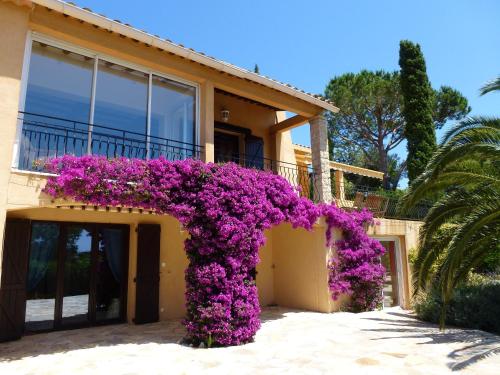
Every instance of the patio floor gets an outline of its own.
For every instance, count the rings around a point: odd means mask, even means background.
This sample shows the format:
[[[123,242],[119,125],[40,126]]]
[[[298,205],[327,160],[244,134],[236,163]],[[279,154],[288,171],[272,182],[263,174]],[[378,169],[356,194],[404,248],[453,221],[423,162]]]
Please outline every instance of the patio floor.
[[[381,311],[358,314],[343,313],[325,314],[278,308],[267,308],[262,315],[263,324],[254,342],[243,346],[211,349],[195,349],[177,344],[185,332],[178,320],[139,326],[129,325],[117,325],[26,336],[19,341],[0,344],[0,375],[38,374],[175,374],[328,374],[336,373],[353,374],[442,374],[448,372],[463,374],[498,374],[500,367],[500,336],[474,330],[449,329],[443,334],[434,326],[414,319],[411,314],[398,308],[391,308]]]

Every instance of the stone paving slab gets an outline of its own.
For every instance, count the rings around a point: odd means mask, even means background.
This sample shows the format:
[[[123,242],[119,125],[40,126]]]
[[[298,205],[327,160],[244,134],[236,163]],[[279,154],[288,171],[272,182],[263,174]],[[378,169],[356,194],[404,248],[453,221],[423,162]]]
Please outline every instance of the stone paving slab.
[[[416,320],[409,312],[396,308],[360,314],[343,313],[325,314],[278,308],[267,308],[262,315],[263,324],[253,343],[236,347],[208,349],[195,349],[177,344],[185,333],[180,321],[170,321],[138,326],[124,324],[26,336],[15,342],[0,344],[0,375],[38,374],[62,375],[75,374],[235,374],[239,375],[282,374],[409,374],[500,374],[500,337],[477,330],[451,329],[441,332],[433,325]]]

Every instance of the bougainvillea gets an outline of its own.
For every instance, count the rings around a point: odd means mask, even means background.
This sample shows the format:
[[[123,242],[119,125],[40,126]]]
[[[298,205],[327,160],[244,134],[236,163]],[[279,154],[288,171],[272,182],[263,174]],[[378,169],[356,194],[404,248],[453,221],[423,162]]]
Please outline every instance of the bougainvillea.
[[[338,256],[331,263],[330,286],[334,299],[341,293],[351,294],[355,302],[372,308],[372,299],[365,297],[364,287],[375,287],[373,293],[380,293],[379,273],[383,271],[373,260],[381,254],[380,245],[366,236],[362,223],[369,219],[366,214],[347,213],[332,205],[315,205],[308,199],[299,197],[296,190],[283,178],[271,173],[241,167],[233,163],[220,165],[193,160],[171,161],[161,158],[148,161],[122,158],[115,159],[93,156],[76,157],[67,155],[47,162],[46,169],[58,175],[48,180],[44,192],[55,198],[69,198],[92,205],[133,207],[171,215],[178,219],[190,234],[184,246],[190,263],[186,271],[186,300],[187,314],[184,322],[190,339],[194,344],[223,345],[241,344],[250,341],[260,326],[260,309],[255,281],[250,275],[259,261],[258,250],[265,242],[264,230],[285,221],[290,222],[295,227],[310,229],[321,215],[325,215],[328,225],[327,238],[331,245],[331,229],[338,226],[344,233],[345,239],[334,244],[339,248]]]
[[[327,246],[335,245],[336,253],[329,263],[329,284],[333,300],[338,299],[343,293],[351,296],[349,307],[351,311],[363,311],[375,309],[383,298],[381,289],[384,280],[385,270],[379,259],[384,254],[385,250],[381,244],[367,235],[365,225],[373,222],[372,214],[368,211],[353,211],[348,213],[331,205],[324,205],[321,209],[327,223]],[[341,230],[343,235],[341,239],[333,243],[332,228],[337,228]]]

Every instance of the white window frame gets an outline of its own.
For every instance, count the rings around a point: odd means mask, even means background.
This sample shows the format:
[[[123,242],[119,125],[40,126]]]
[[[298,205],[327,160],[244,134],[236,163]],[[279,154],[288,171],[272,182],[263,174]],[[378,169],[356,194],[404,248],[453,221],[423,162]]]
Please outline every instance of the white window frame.
[[[25,104],[29,74],[29,69],[33,42],[38,42],[79,54],[94,59],[94,65],[92,79],[92,88],[89,121],[89,140],[90,140],[94,117],[96,86],[99,59],[144,73],[148,75],[147,117],[147,155],[149,154],[150,132],[151,110],[152,76],[154,75],[180,83],[190,86],[195,88],[195,115],[194,146],[199,148],[200,140],[200,84],[195,82],[129,62],[103,53],[98,52],[73,44],[33,31],[29,31],[26,38],[25,51],[22,71],[20,97],[19,102],[19,111],[23,112],[25,108]],[[20,114],[17,127],[12,161],[12,168],[17,169],[19,162],[20,143],[22,136],[22,114]],[[89,154],[91,151],[91,146],[89,141],[88,149]]]

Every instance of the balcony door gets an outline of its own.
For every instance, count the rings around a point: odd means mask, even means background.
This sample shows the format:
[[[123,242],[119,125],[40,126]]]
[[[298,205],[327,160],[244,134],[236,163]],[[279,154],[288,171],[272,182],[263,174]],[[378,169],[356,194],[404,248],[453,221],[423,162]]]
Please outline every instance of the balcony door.
[[[215,131],[214,136],[214,156],[215,162],[221,163],[224,162],[230,162],[240,163],[240,141],[241,137],[237,135],[226,132],[219,131]]]
[[[251,130],[249,129],[223,123],[216,123],[214,135],[214,156],[215,162],[227,162],[231,161],[250,168],[264,169],[264,142],[263,138],[252,135]]]
[[[197,88],[190,84],[163,77],[146,69],[134,68],[125,63],[116,62],[111,58],[73,48],[61,48],[36,40],[32,43],[25,97],[21,102],[20,122],[22,126],[15,166],[21,169],[32,169],[37,161],[69,154],[79,156],[89,154],[105,155],[109,158],[121,157],[136,158],[156,158],[162,156],[168,159],[181,159],[199,156],[200,149],[195,145],[197,114]]]
[[[84,326],[121,321],[125,318],[126,287],[128,270],[128,226],[121,225],[47,222],[32,222],[26,290],[25,330],[33,332],[72,327]]]

